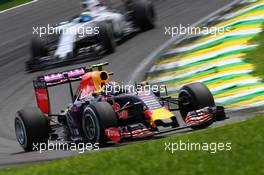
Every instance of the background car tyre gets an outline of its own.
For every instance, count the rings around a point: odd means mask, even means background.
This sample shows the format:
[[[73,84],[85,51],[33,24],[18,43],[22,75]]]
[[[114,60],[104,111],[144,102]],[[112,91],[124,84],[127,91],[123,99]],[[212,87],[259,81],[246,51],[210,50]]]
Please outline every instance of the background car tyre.
[[[192,83],[184,86],[180,89],[179,96],[180,104],[179,102],[180,112],[185,122],[185,118],[188,113],[188,112],[200,109],[206,107],[211,106],[215,106],[215,102],[213,96],[208,88],[208,87],[201,83],[197,82],[196,83]],[[207,122],[209,123],[204,123],[204,124],[191,127],[193,129],[200,129],[205,128],[212,124],[212,122]]]
[[[16,137],[19,143],[25,151],[32,151],[33,147],[33,142],[34,144],[41,143],[46,143],[49,138],[49,123],[47,119],[40,110],[41,109],[35,108],[26,108],[17,112],[15,118],[15,127]]]
[[[132,3],[132,18],[134,22],[140,29],[144,31],[149,30],[155,27],[155,22],[156,16],[154,7],[151,1],[149,0],[133,0]]]
[[[101,23],[99,26],[99,35],[100,41],[101,41],[103,46],[106,51],[106,54],[110,54],[115,52],[116,47],[116,43],[115,42],[113,28],[111,23]]]
[[[118,126],[116,115],[112,107],[109,103],[105,102],[96,102],[98,103],[93,103],[88,106],[87,107],[84,112],[82,123],[83,125],[83,129],[85,140],[86,142],[94,144],[99,143],[101,147],[102,146],[106,145],[109,140],[108,139],[105,134],[105,129]]]
[[[49,56],[48,55],[48,48],[46,47],[45,40],[44,38],[33,38],[31,44],[31,50],[32,58],[39,57]]]

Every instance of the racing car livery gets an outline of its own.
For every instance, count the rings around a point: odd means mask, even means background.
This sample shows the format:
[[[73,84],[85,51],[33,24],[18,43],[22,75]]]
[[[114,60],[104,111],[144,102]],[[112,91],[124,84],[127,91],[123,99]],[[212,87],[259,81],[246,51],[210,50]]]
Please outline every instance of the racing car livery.
[[[32,58],[26,62],[26,69],[30,71],[35,71],[43,68],[47,66],[56,65],[67,62],[80,60],[82,58],[95,58],[99,57],[103,54],[111,53],[115,51],[116,43],[122,40],[128,36],[139,31],[145,31],[154,28],[155,24],[155,11],[151,0],[123,0],[121,10],[113,9],[113,7],[104,5],[97,0],[86,0],[82,2],[82,13],[71,20],[67,22],[63,22],[56,26],[49,27],[47,34],[40,37],[34,37],[31,44],[31,52]]]
[[[220,106],[216,106],[212,95],[207,87],[200,83],[187,84],[180,89],[178,98],[173,98],[165,94],[163,95],[160,90],[154,91],[136,90],[132,91],[128,91],[124,88],[117,89],[117,82],[110,81],[110,76],[114,74],[102,69],[107,63],[101,63],[87,68],[83,67],[71,70],[46,75],[38,77],[33,82],[35,90],[36,100],[38,107],[30,108],[25,108],[17,112],[15,118],[15,126],[16,136],[19,143],[26,151],[31,151],[34,143],[46,143],[48,140],[59,139],[70,142],[80,142],[98,144],[101,146],[112,142],[117,143],[133,139],[137,139],[149,137],[165,132],[190,127],[194,129],[199,129],[207,127],[216,121],[226,119],[224,108]],[[68,105],[67,109],[58,114],[51,114],[49,87],[61,85],[68,84],[70,91],[72,102]],[[73,92],[72,83],[76,81],[80,82],[75,94]],[[179,119],[185,120],[185,125],[179,125]],[[136,84],[143,87],[148,84],[143,82]],[[57,132],[59,129],[64,131],[60,137]],[[181,113],[175,113],[172,111],[178,111]]]

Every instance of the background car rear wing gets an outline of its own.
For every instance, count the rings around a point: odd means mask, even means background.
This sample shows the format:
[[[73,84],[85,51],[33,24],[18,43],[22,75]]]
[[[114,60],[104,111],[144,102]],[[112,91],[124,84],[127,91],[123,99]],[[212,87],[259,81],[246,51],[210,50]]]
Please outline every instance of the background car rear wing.
[[[55,73],[50,74],[38,77],[37,78],[37,79],[33,81],[33,85],[35,90],[35,93],[37,104],[41,111],[45,114],[50,114],[50,107],[49,92],[48,88],[50,87],[68,83],[70,87],[71,94],[72,100],[73,98],[73,91],[71,82],[75,81],[79,81],[85,73],[90,71],[91,70],[84,68],[86,67],[83,67],[79,68],[66,71]]]

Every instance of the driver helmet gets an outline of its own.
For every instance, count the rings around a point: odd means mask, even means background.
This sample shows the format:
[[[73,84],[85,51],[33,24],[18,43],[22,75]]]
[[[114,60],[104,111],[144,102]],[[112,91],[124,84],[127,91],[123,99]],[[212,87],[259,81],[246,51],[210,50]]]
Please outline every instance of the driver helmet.
[[[92,14],[92,12],[88,11],[84,11],[86,12],[82,12],[80,16],[80,22],[87,22],[92,20],[93,19]]]

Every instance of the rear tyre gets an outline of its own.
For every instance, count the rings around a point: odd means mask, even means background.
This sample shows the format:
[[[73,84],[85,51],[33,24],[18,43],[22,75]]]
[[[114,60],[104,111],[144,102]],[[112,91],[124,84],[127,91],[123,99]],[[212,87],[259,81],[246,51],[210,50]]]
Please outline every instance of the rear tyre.
[[[83,118],[82,122],[85,141],[92,144],[99,143],[101,147],[102,146],[106,145],[109,140],[106,136],[105,133],[105,129],[118,126],[116,115],[112,107],[109,103],[105,102],[96,102],[98,103],[89,104],[91,105],[87,106],[84,112]]]
[[[15,118],[15,127],[16,137],[18,142],[25,151],[32,151],[33,149],[33,144],[45,143],[48,141],[49,137],[49,123],[48,121],[43,114],[38,108],[26,108],[17,112]]]
[[[198,83],[193,83],[183,86],[180,90],[179,96],[180,104],[179,102],[180,112],[181,114],[184,121],[185,121],[185,118],[188,113],[188,112],[200,109],[206,107],[211,106],[215,106],[215,104],[213,96],[208,88],[204,84],[197,82]],[[191,127],[193,129],[200,129],[205,128],[212,124],[212,122],[211,122],[200,125]]]
[[[115,42],[113,28],[111,23],[103,23],[99,25],[99,38],[102,43],[103,46],[106,51],[106,54],[110,54],[115,52],[116,47],[116,43]]]
[[[151,1],[149,0],[133,0],[132,3],[131,9],[132,11],[132,19],[137,26],[143,31],[149,30],[155,27],[155,24],[156,16],[154,7]]]

